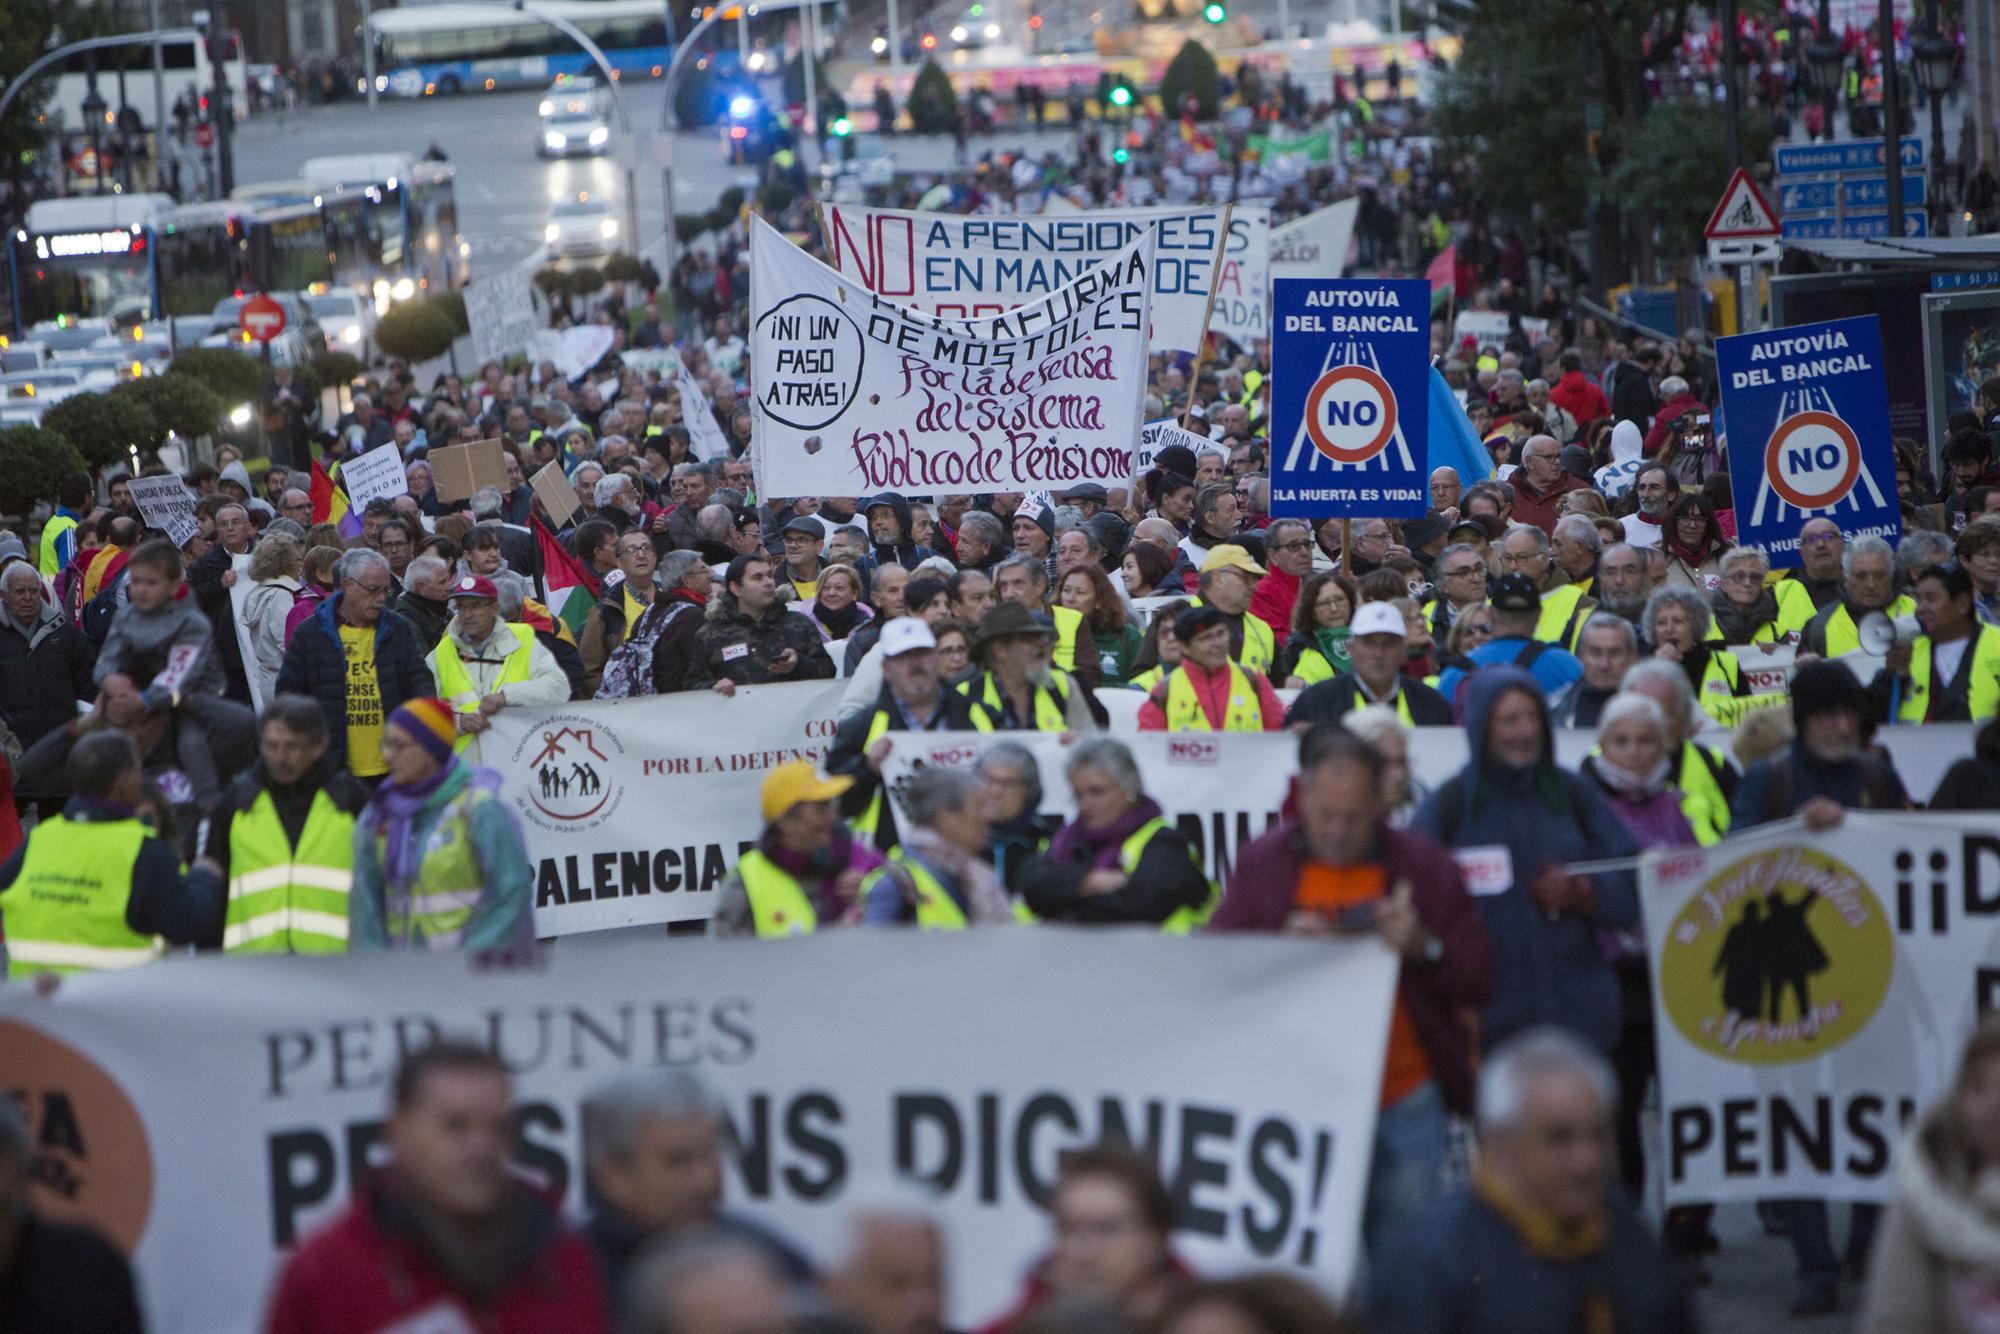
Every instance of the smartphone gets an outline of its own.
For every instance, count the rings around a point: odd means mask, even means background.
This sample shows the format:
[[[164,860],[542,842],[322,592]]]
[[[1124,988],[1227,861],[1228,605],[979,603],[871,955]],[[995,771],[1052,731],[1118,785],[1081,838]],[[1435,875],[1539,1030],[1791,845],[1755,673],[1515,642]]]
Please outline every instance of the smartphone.
[[[1369,900],[1346,906],[1337,911],[1333,921],[1334,929],[1341,934],[1371,934],[1376,928],[1378,901]]]

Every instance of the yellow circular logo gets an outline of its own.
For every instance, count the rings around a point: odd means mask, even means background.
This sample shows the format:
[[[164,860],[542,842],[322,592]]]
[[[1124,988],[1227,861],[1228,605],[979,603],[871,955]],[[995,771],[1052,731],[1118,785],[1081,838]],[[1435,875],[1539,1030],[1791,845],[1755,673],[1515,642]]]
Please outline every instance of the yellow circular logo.
[[[1892,930],[1884,908],[1861,878],[1844,864],[1814,849],[1773,849],[1731,862],[1693,894],[1671,925],[1662,952],[1660,988],[1665,1007],[1682,1036],[1697,1047],[1719,1057],[1748,1064],[1773,1065],[1813,1059],[1837,1049],[1867,1025],[1887,994],[1896,960]]]
[[[0,1066],[26,1109],[36,1152],[33,1199],[52,1218],[95,1225],[130,1255],[145,1232],[154,1199],[153,1157],[143,1120],[126,1092],[101,1066],[75,1048],[25,1024],[0,1019]]]

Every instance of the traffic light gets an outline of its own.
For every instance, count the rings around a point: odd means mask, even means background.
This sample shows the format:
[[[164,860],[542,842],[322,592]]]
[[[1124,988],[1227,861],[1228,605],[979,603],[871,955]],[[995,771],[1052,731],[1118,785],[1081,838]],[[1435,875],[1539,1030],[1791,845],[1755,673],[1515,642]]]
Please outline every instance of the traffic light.
[[[1114,162],[1120,165],[1126,164],[1129,160],[1130,155],[1128,150],[1122,146],[1114,150],[1113,156]]]
[[[1042,16],[1038,14],[1031,14],[1028,20],[1028,25],[1031,30],[1039,30],[1043,24]]]
[[[1203,11],[1203,15],[1206,21],[1211,24],[1221,24],[1227,19],[1227,10],[1225,4],[1218,0],[1209,0]]]
[[[1121,109],[1129,107],[1134,99],[1130,86],[1124,82],[1114,83],[1109,92],[1109,100],[1112,105]]]
[[[832,134],[836,137],[844,138],[850,135],[852,131],[852,124],[850,118],[844,114],[836,117],[832,120],[830,126]]]

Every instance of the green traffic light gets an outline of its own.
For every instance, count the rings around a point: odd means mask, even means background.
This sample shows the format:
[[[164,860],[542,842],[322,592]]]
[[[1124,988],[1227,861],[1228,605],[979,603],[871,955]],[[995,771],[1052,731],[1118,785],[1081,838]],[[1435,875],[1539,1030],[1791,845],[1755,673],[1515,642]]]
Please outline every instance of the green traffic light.
[[[831,123],[831,131],[837,137],[845,137],[851,134],[852,126],[850,119],[844,115],[834,119]]]
[[[970,6],[969,11],[970,16],[975,18],[982,17],[984,12],[984,8],[983,4],[975,3]]]
[[[1207,22],[1214,24],[1219,24],[1225,21],[1227,14],[1224,4],[1212,0],[1204,9],[1204,16]]]
[[[1114,151],[1113,157],[1115,162],[1119,164],[1126,164],[1129,160],[1129,153],[1127,149],[1120,147]]]
[[[1110,100],[1112,104],[1121,108],[1129,105],[1132,99],[1131,89],[1123,85],[1117,85],[1110,90]]]

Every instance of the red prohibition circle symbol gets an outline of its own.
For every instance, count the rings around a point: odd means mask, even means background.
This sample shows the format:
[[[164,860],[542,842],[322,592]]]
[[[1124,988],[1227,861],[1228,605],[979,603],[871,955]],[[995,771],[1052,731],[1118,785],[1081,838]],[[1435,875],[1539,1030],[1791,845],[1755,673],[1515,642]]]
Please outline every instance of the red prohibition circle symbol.
[[[1835,505],[1851,491],[1860,473],[1861,444],[1850,425],[1831,413],[1811,409],[1794,414],[1780,423],[1768,442],[1765,464],[1767,478],[1773,490],[1787,503],[1802,510],[1825,509]],[[1805,451],[1816,472],[1836,467],[1840,468],[1838,479],[1818,493],[1805,491],[1794,485],[1786,470],[1786,449]],[[1801,432],[1831,433],[1835,440],[1821,438],[1800,443],[1795,440]],[[1844,454],[1844,460],[1827,458],[1826,452],[1832,449]]]
[[[1386,380],[1376,372],[1360,365],[1346,365],[1324,372],[1309,391],[1305,406],[1305,422],[1307,433],[1317,451],[1334,462],[1350,465],[1365,462],[1380,453],[1393,436],[1397,418],[1396,400]],[[1350,435],[1373,424],[1375,433],[1361,445],[1342,444],[1329,437],[1326,421],[1327,399],[1335,389],[1352,382],[1364,391],[1356,398],[1336,400],[1349,419],[1342,433]],[[1363,419],[1369,416],[1378,419],[1373,422]]]

